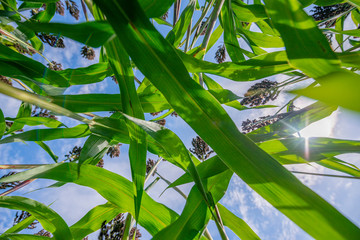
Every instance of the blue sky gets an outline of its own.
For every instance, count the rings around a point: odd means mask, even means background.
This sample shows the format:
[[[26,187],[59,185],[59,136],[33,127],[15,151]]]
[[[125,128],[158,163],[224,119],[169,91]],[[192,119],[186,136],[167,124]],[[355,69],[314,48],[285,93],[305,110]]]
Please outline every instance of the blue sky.
[[[233,176],[227,192],[221,202],[238,216],[244,219],[257,234],[263,239],[281,239],[298,240],[313,239],[270,205],[236,176]],[[27,193],[33,190],[49,185],[53,181],[43,180],[37,180],[31,184],[17,192],[16,195],[24,194],[23,196],[37,200],[46,204],[54,203],[50,206],[63,217],[70,226],[74,223],[93,207],[106,202],[96,191],[70,183],[58,189],[48,189]],[[355,223],[360,226],[360,211],[358,205],[360,181],[354,180],[322,177],[306,175],[296,175],[300,180],[332,204]],[[360,115],[340,108],[329,117],[311,125],[307,128],[301,131],[302,136],[308,137],[315,136],[360,140]],[[0,145],[0,163],[53,163],[52,159],[36,144],[29,142]],[[65,38],[66,49],[55,49],[46,45],[45,56],[49,59],[63,64],[63,68],[74,68],[87,66],[97,62],[83,59],[80,54],[80,50],[83,45]],[[159,198],[159,194],[168,186],[160,180],[149,194],[157,201],[161,202],[180,213],[185,203],[184,199],[171,189]],[[68,89],[66,94],[103,93],[119,93],[118,86],[109,78],[100,83],[83,86],[75,86]],[[128,146],[122,145],[120,157],[112,159],[105,157],[105,168],[131,179],[128,155]],[[191,146],[191,139],[197,135],[181,118],[168,117],[166,125],[180,137],[189,149]],[[225,108],[239,128],[243,120],[250,119],[274,113],[278,109],[250,110],[240,112],[225,106]],[[81,146],[86,139],[72,139],[47,142],[61,159],[76,145]],[[225,88],[231,90],[241,97],[254,82],[242,83],[218,77],[211,76]],[[20,102],[0,95],[0,106],[6,117],[15,117]],[[160,174],[172,181],[181,175],[182,171],[167,162],[163,162],[158,169]],[[11,226],[15,211],[1,208],[0,213],[0,233]],[[334,173],[333,171],[321,167],[315,164],[287,166],[291,170],[322,173]],[[283,106],[292,96],[283,93],[271,104]],[[355,164],[359,163],[358,154],[347,154],[340,157],[345,160]],[[223,43],[222,37],[209,53],[205,56],[207,61],[212,61],[218,46]],[[55,22],[73,22],[72,18],[68,13],[65,17],[57,16],[52,20]],[[304,107],[314,101],[303,98],[295,102],[296,107]],[[62,116],[58,119],[70,127],[80,123]],[[209,229],[215,240],[220,238],[214,224],[210,224]],[[180,187],[187,194],[191,188],[191,183]],[[282,74],[271,79],[279,81],[286,79]],[[150,239],[150,235],[142,229],[143,239]],[[230,239],[238,239],[231,231],[227,231]],[[158,28],[164,34],[170,29],[166,27]],[[36,55],[35,58],[45,64],[45,60]],[[93,234],[89,239],[97,239],[97,235]],[[99,57],[99,49],[96,49],[96,56]],[[156,156],[150,155],[147,156],[156,160]],[[137,71],[138,78],[142,79],[141,74]],[[171,10],[168,19],[172,19]],[[149,113],[146,119],[150,119]],[[184,2],[182,8],[186,7]]]

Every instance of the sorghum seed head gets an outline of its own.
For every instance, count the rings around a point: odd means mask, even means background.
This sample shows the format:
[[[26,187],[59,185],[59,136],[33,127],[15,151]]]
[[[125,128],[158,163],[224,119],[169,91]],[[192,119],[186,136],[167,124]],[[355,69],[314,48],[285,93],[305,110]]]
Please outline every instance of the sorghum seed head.
[[[82,47],[81,51],[81,55],[85,58],[89,60],[94,60],[95,58],[95,52],[93,48],[87,46],[83,46],[85,47]]]

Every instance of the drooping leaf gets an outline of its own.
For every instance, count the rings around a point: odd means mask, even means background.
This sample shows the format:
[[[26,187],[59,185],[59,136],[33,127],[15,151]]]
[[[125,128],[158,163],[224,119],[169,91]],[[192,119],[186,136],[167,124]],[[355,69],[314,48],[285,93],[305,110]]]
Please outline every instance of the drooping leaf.
[[[36,178],[52,179],[57,181],[68,182],[72,182],[83,186],[87,186],[92,188],[99,192],[104,198],[118,207],[121,212],[129,212],[134,215],[134,199],[133,183],[119,175],[99,167],[86,164],[81,166],[82,171],[78,177],[77,171],[78,167],[76,163],[60,163],[40,167],[16,174],[6,178],[1,179],[0,182],[7,181],[17,181]],[[159,231],[173,222],[177,217],[176,213],[163,205],[156,202],[145,193],[144,192],[142,201],[141,210],[139,218],[139,224],[145,228],[152,236]]]
[[[8,197],[10,196],[4,196],[0,198],[0,207],[3,207],[13,209],[19,209],[27,211],[35,217],[41,224],[44,229],[52,233],[55,239],[61,240],[62,239],[72,239],[71,233],[65,221],[54,211],[45,205],[41,203],[34,200],[22,197],[14,196]]]
[[[77,126],[72,128],[43,129],[41,129],[31,130],[4,138],[0,140],[0,144],[11,143],[11,142],[32,141],[47,141],[64,138],[80,138],[88,136],[90,133],[89,126],[84,124],[81,124]]]

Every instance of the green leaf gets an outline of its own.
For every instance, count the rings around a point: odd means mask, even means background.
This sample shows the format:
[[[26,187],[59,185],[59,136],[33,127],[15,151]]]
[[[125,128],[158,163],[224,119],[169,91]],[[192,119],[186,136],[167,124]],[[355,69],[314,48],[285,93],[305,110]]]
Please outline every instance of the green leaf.
[[[360,153],[360,142],[356,141],[328,138],[300,138],[294,137],[290,138],[263,142],[259,144],[261,148],[270,154],[282,164],[306,163],[312,161],[319,161],[324,159],[333,157],[341,154],[348,153]]]
[[[299,131],[312,123],[313,123],[331,115],[338,107],[333,105],[328,105],[320,102],[316,102],[300,110],[289,113],[282,119],[272,124],[258,129],[247,134],[253,141],[257,142],[286,137],[291,135]]]
[[[224,62],[226,63],[217,64],[209,62],[199,60],[188,55],[180,51],[177,51],[183,62],[188,71],[194,73],[198,73],[202,72],[216,75],[220,76],[236,81],[250,81],[259,79],[281,73],[292,70],[292,67],[288,64],[285,52],[274,52],[262,55],[240,63]]]
[[[231,5],[234,12],[236,16],[236,19],[243,22],[255,22],[259,21],[263,19],[267,19],[268,17],[266,13],[265,8],[263,5],[259,4],[254,4],[248,5],[244,3],[241,1],[231,1]]]
[[[285,45],[287,54],[291,65],[301,70],[310,76],[316,78],[327,74],[334,71],[334,69],[339,68],[339,61],[330,46],[326,38],[318,28],[316,23],[302,8],[304,7],[296,0],[265,0],[265,6],[268,13],[276,28],[280,33]]]
[[[171,239],[175,240],[190,239],[198,239],[205,227],[211,216],[206,204],[203,199],[198,189],[194,186],[190,192],[184,208],[179,218],[173,223],[164,229],[154,236],[153,240]],[[227,171],[212,178],[208,180],[207,187],[208,185],[208,190],[213,198],[214,203],[217,203],[223,196],[228,186],[230,180],[233,173],[231,171]]]
[[[125,54],[125,50],[117,37],[106,44],[105,47],[110,65],[117,79],[120,89],[123,111],[128,114],[137,118],[144,119],[144,114],[135,86],[134,79],[134,75],[130,61],[129,56]],[[135,220],[138,221],[144,187],[146,168],[146,158],[147,148],[146,135],[140,127],[131,122],[126,121],[129,131],[130,142],[129,151],[129,158],[130,162],[132,179],[137,193],[134,195],[135,207]]]
[[[90,134],[89,127],[90,126],[83,124],[78,125],[78,126],[71,128],[44,129],[41,129],[31,130],[4,138],[0,140],[0,144],[10,143],[12,142],[33,141],[48,141],[57,139],[68,138],[80,138],[88,136]]]
[[[61,35],[82,43],[89,46],[95,47],[99,47],[103,45],[108,39],[114,35],[114,33],[110,25],[107,23],[99,21],[93,22],[88,22],[76,24],[52,23],[42,23],[34,22],[26,21],[28,22],[21,23],[21,25],[32,30],[36,32],[52,33]]]
[[[109,147],[109,142],[104,138],[93,134],[89,136],[89,137],[86,141],[80,153],[79,162],[78,160],[79,166],[84,163],[95,165],[100,161],[105,154]]]
[[[223,23],[222,24],[224,31],[224,42],[228,53],[233,62],[241,62],[245,59],[241,50],[240,51],[240,46],[236,35],[233,11],[231,7],[231,1],[229,0],[225,0],[223,7],[221,9],[221,18]]]
[[[360,76],[357,74],[343,69],[339,69],[339,71],[331,73],[322,77],[318,78],[318,81],[321,81],[321,86],[312,88],[290,91],[294,93],[305,96],[322,101],[328,104],[332,104],[346,108],[356,111],[360,111],[360,106],[357,104],[360,100],[358,93],[360,89]],[[341,79],[341,82],[338,80]]]
[[[56,72],[61,75],[66,79],[68,80],[70,85],[76,85],[89,84],[99,82],[112,75],[112,71],[107,63],[96,63],[98,64],[94,64],[87,67],[74,69],[68,69]]]
[[[148,18],[159,17],[163,16],[169,9],[174,2],[174,0],[140,0],[139,2],[141,6],[145,12]]]
[[[56,72],[46,68],[43,64],[14,51],[4,45],[0,44],[0,74],[9,77],[16,78],[22,80],[26,83],[32,83],[41,88],[44,84],[51,85],[58,87],[68,87],[69,84],[65,78],[64,78]]]
[[[33,20],[45,23],[51,22],[49,21],[54,17],[56,10],[56,3],[52,2],[48,2],[50,3],[46,3],[46,9],[43,11],[38,12],[38,13],[31,18]]]
[[[235,215],[221,204],[217,204],[221,216],[223,221],[224,225],[228,227],[240,238],[244,240],[260,240],[260,239],[254,231],[250,228],[246,222]]]
[[[33,9],[41,8],[43,4],[42,3],[30,2],[25,1],[19,6],[18,11],[24,11],[28,10]]]
[[[103,222],[108,222],[114,218],[119,214],[121,213],[121,209],[115,205],[109,202],[104,204],[100,205],[97,206],[92,209],[86,214],[80,220],[70,227],[70,230],[72,234],[74,239],[82,239],[88,235],[100,229]]]
[[[26,234],[3,234],[0,238],[2,240],[47,240],[50,238],[48,237],[41,236]]]
[[[26,125],[30,126],[34,126],[43,125],[50,128],[57,128],[65,125],[59,121],[51,118],[43,117],[20,117],[18,118],[6,118],[9,120],[15,121],[14,122],[13,126],[15,123],[20,124],[23,126]]]
[[[39,141],[35,141],[38,145],[46,151],[55,162],[57,162],[58,158],[58,156],[56,156],[49,146],[44,143],[45,142]]]
[[[328,203],[304,185],[295,177],[275,160],[259,148],[245,136],[241,134],[236,126],[214,97],[209,94],[199,85],[190,78],[182,62],[172,47],[153,26],[142,11],[137,1],[113,0],[106,1],[95,0],[110,22],[127,52],[139,69],[164,95],[173,108],[214,150],[227,165],[258,193],[312,236],[327,239],[354,238],[360,234],[360,229]],[[316,226],[307,219],[312,219],[317,222]]]
[[[0,235],[0,239],[4,234],[11,233],[17,233],[28,227],[31,223],[32,223],[37,219],[32,215],[30,216],[13,226],[5,231],[3,235]]]
[[[56,181],[71,182],[84,186],[90,187],[96,190],[106,199],[118,207],[121,212],[129,212],[134,216],[134,196],[133,183],[119,175],[99,167],[86,164],[81,166],[80,176],[77,174],[78,164],[74,163],[60,163],[40,167],[23,172],[10,176],[12,178],[2,178],[0,182],[5,181],[13,181],[37,178],[51,179]],[[144,192],[142,201],[141,210],[139,218],[139,224],[145,228],[152,236],[163,228],[167,226],[177,218],[177,214],[173,211],[163,205],[156,202],[145,193]]]
[[[195,8],[195,2],[194,0],[190,0],[189,3],[185,9],[183,10],[181,15],[179,19],[176,23],[172,30],[169,32],[166,38],[174,47],[178,47],[186,32],[191,21]]]
[[[360,171],[356,166],[352,166],[345,162],[337,158],[333,157],[331,158],[322,160],[316,163],[320,165],[336,171],[344,172],[345,173],[351,175],[355,177],[360,177]]]
[[[23,102],[22,102],[20,106],[18,111],[17,116],[16,118],[29,117],[31,116],[32,107],[30,104]],[[26,124],[19,122],[17,122],[15,121],[8,131],[7,134],[9,134],[18,130],[21,130],[24,126]]]
[[[40,223],[44,229],[52,233],[55,239],[60,239],[58,240],[67,239],[72,239],[71,233],[65,221],[54,211],[45,205],[37,201],[22,197],[14,196],[8,197],[10,196],[2,196],[0,199],[0,207],[8,208],[13,209],[20,209],[28,212],[34,216]]]

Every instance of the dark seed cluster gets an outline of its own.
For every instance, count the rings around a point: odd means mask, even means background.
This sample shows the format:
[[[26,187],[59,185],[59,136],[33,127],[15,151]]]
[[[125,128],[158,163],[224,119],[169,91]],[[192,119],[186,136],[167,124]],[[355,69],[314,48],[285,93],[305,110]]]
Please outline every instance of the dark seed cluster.
[[[51,233],[43,229],[39,231],[40,232],[33,234],[35,235],[47,237],[51,237],[50,238],[52,237]]]
[[[5,83],[11,86],[12,86],[12,84],[11,80],[8,80],[10,79],[4,76],[0,75],[0,81]]]
[[[25,211],[21,211],[21,213],[17,212],[16,213],[14,220],[13,225],[15,225],[19,223],[27,218],[31,216],[31,214],[29,212]],[[32,229],[36,228],[36,223],[37,225],[38,221],[35,221],[31,223],[27,228],[28,229]]]
[[[161,120],[157,120],[156,123],[161,124],[159,125],[165,126],[166,122],[166,119],[159,119]]]
[[[190,148],[189,151],[197,156],[198,159],[202,160],[206,160],[214,151],[210,149],[209,145],[200,137],[198,135],[197,137],[192,139],[192,144],[193,148]]]
[[[77,21],[79,18],[79,14],[80,12],[76,3],[72,0],[66,0],[65,2],[67,10],[68,10],[72,17],[73,16]]]
[[[112,158],[117,157],[119,157],[120,153],[120,146],[123,144],[117,144],[113,146],[108,149],[107,154],[108,155]]]
[[[101,227],[100,232],[98,236],[98,240],[121,240],[124,234],[125,228],[125,219],[123,214],[121,213],[116,217],[109,222],[104,221]],[[135,240],[139,240],[141,236],[141,234],[138,229],[132,228],[129,234],[129,239],[133,239],[135,233]]]
[[[171,116],[176,117],[180,116],[178,115],[175,111],[171,113]]]
[[[48,64],[48,68],[54,71],[59,71],[63,70],[62,65],[61,63],[58,63],[54,61],[52,61],[50,65],[48,62],[47,66]]]
[[[161,18],[161,19],[166,20],[168,17],[169,12],[167,11]]]
[[[118,84],[118,82],[114,74],[112,77],[111,75],[111,79],[117,84]]]
[[[149,158],[146,164],[146,174],[148,174],[154,166],[156,162],[154,160]],[[154,171],[153,176],[155,173]]]
[[[265,126],[270,125],[284,118],[289,114],[287,113],[284,113],[273,116],[269,116],[271,115],[261,117],[258,119],[254,119],[252,120],[248,119],[242,122],[242,133],[245,134],[246,134],[260,128]]]
[[[278,83],[275,81],[270,81],[266,79],[259,83],[257,83],[250,87],[241,102],[239,102],[243,105],[256,106],[267,104],[266,103],[271,100],[275,100],[279,94],[278,88],[277,87]]]
[[[69,154],[65,155],[65,158],[70,161],[70,162],[75,161],[80,157],[80,152],[81,154],[82,147],[75,146],[70,152],[69,150]]]
[[[153,116],[155,116],[159,115],[162,111],[158,112],[149,113]]]
[[[64,16],[64,13],[65,11],[63,2],[61,0],[57,2],[56,3],[56,13],[57,13],[62,16]]]
[[[13,182],[6,182],[0,183],[0,189],[12,188],[17,186],[23,182],[20,181],[17,181]],[[3,175],[0,179],[3,178],[16,174],[16,172],[10,172],[7,174]]]
[[[11,45],[5,44],[8,46],[12,46],[21,54],[27,54],[32,55],[36,53],[32,48],[31,49],[29,44],[26,44],[26,46],[24,46],[18,43],[15,43]]]
[[[87,46],[83,46],[85,47],[82,47],[81,51],[81,55],[85,58],[89,60],[94,60],[95,58],[95,52],[93,48]]]
[[[203,29],[203,31],[199,34],[201,35],[205,35],[208,27],[208,24],[204,21],[201,23],[200,30]]]
[[[50,114],[50,112],[48,110],[37,107],[36,106],[32,112],[32,116],[35,117],[43,117],[50,118],[56,120],[57,120],[57,117],[54,115]]]
[[[346,3],[342,4],[337,4],[329,6],[315,6],[310,12],[314,13],[312,15],[312,17],[317,21],[321,21],[335,16],[345,12],[349,10],[352,6],[350,4]],[[329,22],[324,23],[329,27],[333,26],[335,23],[335,21],[331,21],[331,26]]]
[[[215,60],[219,63],[223,63],[225,61],[226,57],[226,50],[225,45],[221,45],[217,47],[219,48],[218,49],[215,54]]]
[[[41,41],[48,44],[52,47],[59,48],[65,48],[65,43],[64,45],[63,37],[61,36],[56,36],[51,34],[41,33],[37,33],[36,35],[38,36]]]

